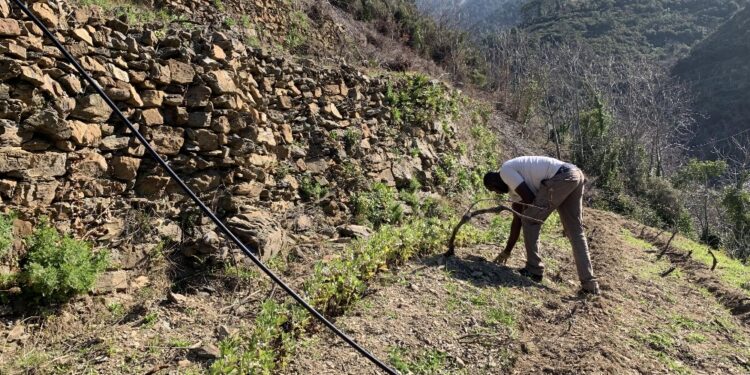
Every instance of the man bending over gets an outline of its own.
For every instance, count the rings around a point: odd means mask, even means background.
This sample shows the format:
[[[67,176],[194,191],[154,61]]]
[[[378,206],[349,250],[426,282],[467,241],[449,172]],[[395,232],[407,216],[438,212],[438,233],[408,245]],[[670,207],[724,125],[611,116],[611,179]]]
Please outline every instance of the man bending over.
[[[496,262],[505,263],[517,241],[522,227],[527,256],[526,266],[519,270],[520,274],[540,283],[543,277],[544,265],[540,257],[538,241],[542,222],[557,208],[566,235],[572,246],[578,274],[582,286],[581,293],[600,294],[599,286],[593,273],[587,241],[584,232],[582,220],[582,201],[584,185],[584,174],[576,166],[553,158],[540,156],[523,156],[506,161],[498,172],[489,172],[484,177],[484,184],[487,189],[501,194],[509,193],[512,201],[530,204],[530,206],[514,203],[512,208],[525,216],[539,220],[538,222],[514,216],[512,221],[510,234],[504,251],[497,256]]]

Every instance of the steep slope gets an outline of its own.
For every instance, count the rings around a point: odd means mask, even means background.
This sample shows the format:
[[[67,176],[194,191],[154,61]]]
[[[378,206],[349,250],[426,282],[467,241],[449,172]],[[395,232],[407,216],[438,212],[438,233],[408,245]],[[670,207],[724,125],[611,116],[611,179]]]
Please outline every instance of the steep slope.
[[[581,41],[591,45],[595,50],[605,54],[643,54],[670,61],[686,55],[691,47],[709,35],[745,5],[747,1],[723,0],[651,0],[602,2],[598,1],[532,0],[525,3],[522,9],[523,17],[523,28],[542,40],[561,41]]]
[[[750,325],[747,302],[737,316],[714,297],[716,289],[733,289],[715,280],[704,265],[694,269],[684,263],[671,265],[667,258],[659,259],[657,246],[635,237],[641,232],[648,241],[657,233],[608,213],[590,210],[584,215],[590,237],[594,266],[604,287],[603,296],[595,298],[577,298],[574,263],[566,240],[555,222],[548,224],[542,240],[545,260],[550,266],[549,279],[542,284],[532,283],[516,274],[513,269],[490,262],[499,250],[497,245],[472,246],[459,249],[457,258],[445,260],[438,256],[413,262],[383,278],[379,284],[373,286],[369,296],[337,322],[404,373],[427,374],[547,373],[562,374],[595,373],[706,373],[743,374],[750,370]],[[326,333],[311,341],[294,362],[288,374],[336,373],[378,374],[374,367],[362,367],[360,360]],[[517,249],[509,264],[513,267],[523,266],[523,249]],[[681,257],[686,249],[673,248]],[[749,296],[747,288],[741,295]]]
[[[694,93],[696,110],[702,114],[695,130],[694,144],[708,144],[697,151],[711,152],[715,146],[723,150],[728,143],[714,141],[721,140],[740,132],[749,130],[750,107],[746,104],[750,103],[750,44],[750,7],[738,13],[718,30],[694,48],[689,55],[677,63],[673,70],[673,74],[689,83]]]

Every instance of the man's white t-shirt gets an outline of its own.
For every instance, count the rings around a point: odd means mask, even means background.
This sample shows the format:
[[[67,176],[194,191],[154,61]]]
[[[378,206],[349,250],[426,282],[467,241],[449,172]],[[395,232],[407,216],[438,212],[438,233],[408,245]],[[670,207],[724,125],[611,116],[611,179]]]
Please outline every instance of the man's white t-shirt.
[[[522,200],[514,190],[524,181],[531,191],[536,195],[541,186],[541,181],[550,178],[554,176],[565,162],[550,157],[540,156],[522,156],[507,161],[501,166],[500,173],[502,179],[509,187],[511,200],[516,201]]]

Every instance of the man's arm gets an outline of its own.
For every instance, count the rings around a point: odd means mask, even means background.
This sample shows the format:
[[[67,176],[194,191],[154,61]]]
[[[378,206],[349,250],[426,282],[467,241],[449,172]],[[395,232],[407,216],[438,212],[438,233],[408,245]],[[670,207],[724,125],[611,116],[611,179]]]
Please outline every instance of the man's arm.
[[[533,203],[535,199],[535,195],[530,189],[525,182],[521,182],[515,190],[516,193],[522,198],[522,202],[528,204]],[[513,207],[518,212],[522,212],[523,206],[520,210]]]
[[[510,232],[506,245],[505,249],[496,257],[495,262],[505,264],[518,240],[522,226],[521,220],[518,216],[514,215],[511,225]],[[517,203],[513,203],[512,207],[514,211],[518,212],[522,212],[524,206]]]

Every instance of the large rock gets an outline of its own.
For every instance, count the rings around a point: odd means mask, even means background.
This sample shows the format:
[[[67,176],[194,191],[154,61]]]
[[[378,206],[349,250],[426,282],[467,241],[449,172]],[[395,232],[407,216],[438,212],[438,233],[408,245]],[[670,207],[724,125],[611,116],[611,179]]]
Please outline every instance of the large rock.
[[[149,133],[151,137],[152,144],[158,153],[166,155],[177,155],[184,144],[184,130],[181,128],[177,128],[166,126],[159,126],[154,128],[149,128]]]
[[[54,10],[45,2],[38,2],[31,5],[31,9],[40,20],[48,27],[53,28],[57,28],[59,24],[59,18]]]
[[[73,161],[70,168],[70,178],[74,180],[89,180],[104,176],[108,169],[107,162],[103,156],[94,152],[89,152],[82,155],[80,159]]]
[[[24,129],[28,131],[45,135],[54,140],[64,140],[70,138],[72,130],[68,123],[59,116],[58,112],[52,109],[45,109],[45,110],[37,112],[24,121]]]
[[[200,150],[205,152],[209,151],[213,151],[219,149],[219,138],[217,134],[210,130],[206,129],[188,129],[187,134],[190,139],[198,146]]]
[[[262,260],[266,261],[275,256],[282,255],[286,249],[288,238],[282,226],[271,217],[268,213],[260,211],[250,211],[231,218],[227,221],[229,226],[235,235],[246,244],[257,250],[259,255]]]
[[[98,146],[102,138],[101,126],[94,124],[89,124],[74,120],[70,120],[68,124],[71,130],[71,134],[70,139],[76,144],[80,146],[93,147]]]
[[[0,119],[0,147],[21,147],[22,138],[18,134],[18,126],[12,121],[8,120]]]
[[[10,175],[26,178],[52,177],[61,176],[66,173],[66,154],[53,152],[37,153],[32,153],[16,148],[0,148],[0,173],[6,173]]]
[[[55,197],[57,188],[59,184],[56,180],[50,181],[38,181],[40,182],[25,181],[19,182],[15,189],[13,201],[16,204],[30,208],[39,207],[47,207],[51,204]]]
[[[261,144],[264,144],[268,146],[276,146],[277,144],[272,130],[267,128],[258,128],[257,131],[256,141]]]
[[[74,110],[71,114],[72,117],[89,122],[104,122],[108,120],[113,111],[101,97],[95,93],[78,99]]]
[[[125,291],[128,287],[128,275],[127,271],[121,270],[113,271],[107,272],[99,276],[93,289],[94,294],[101,294],[110,293],[118,291]]]
[[[0,17],[5,18],[9,17],[10,15],[10,6],[8,0],[0,0]]]
[[[202,107],[207,106],[209,102],[211,97],[212,91],[208,86],[204,86],[198,85],[199,86],[194,86],[188,89],[185,99],[186,99],[186,105],[189,107]]]
[[[160,107],[163,103],[165,95],[164,91],[152,90],[149,90],[142,92],[141,97],[144,107]]]
[[[151,126],[162,125],[164,124],[164,119],[160,112],[158,108],[151,108],[149,109],[143,110],[141,115],[143,124],[147,126]]]
[[[214,91],[219,94],[230,93],[234,93],[238,91],[234,81],[232,77],[229,72],[221,70],[223,71],[218,71],[212,72],[208,74],[211,86]]]
[[[112,170],[112,174],[117,178],[122,180],[129,181],[133,180],[136,176],[139,167],[142,159],[125,156],[114,156],[110,164]]]
[[[169,60],[168,63],[169,69],[171,73],[171,82],[179,84],[187,84],[192,83],[195,75],[195,71],[193,67],[189,64],[184,63],[176,60]]]
[[[21,71],[20,78],[38,87],[45,85],[46,81],[44,74],[39,67],[35,65],[29,66],[22,66]]]
[[[0,36],[9,36],[13,37],[21,35],[21,30],[19,25],[17,21],[13,19],[8,19],[0,18]],[[0,0],[1,3],[5,0]]]

